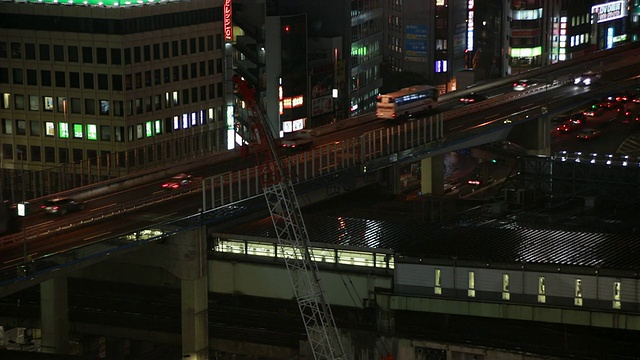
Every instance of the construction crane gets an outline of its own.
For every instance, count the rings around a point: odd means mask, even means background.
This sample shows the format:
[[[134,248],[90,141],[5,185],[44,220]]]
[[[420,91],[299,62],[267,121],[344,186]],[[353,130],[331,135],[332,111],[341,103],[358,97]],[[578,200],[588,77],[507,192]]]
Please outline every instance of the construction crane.
[[[252,85],[238,75],[234,75],[232,79],[236,86],[236,93],[241,99],[247,112],[247,120],[251,133],[251,150],[257,157],[263,189],[280,247],[304,324],[311,350],[315,360],[325,360],[346,359],[346,357],[330,306],[327,302],[319,277],[319,272],[310,247],[310,242],[290,175],[282,159],[279,155],[275,140],[265,114],[256,98],[256,92]]]

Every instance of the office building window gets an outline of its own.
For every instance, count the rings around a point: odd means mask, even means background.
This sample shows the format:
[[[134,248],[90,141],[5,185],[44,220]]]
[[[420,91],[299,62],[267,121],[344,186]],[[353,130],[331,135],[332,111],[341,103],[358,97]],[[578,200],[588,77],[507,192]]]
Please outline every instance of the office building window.
[[[37,86],[38,82],[37,81],[37,71],[33,69],[27,69],[27,85],[33,86]],[[4,83],[8,83],[8,72],[7,75],[7,81]],[[0,79],[0,82],[2,82],[2,79]],[[2,77],[1,75],[0,78]]]
[[[136,114],[142,114],[143,112],[143,105],[142,98],[136,98],[135,100]]]
[[[183,104],[189,104],[189,89],[183,89],[182,94],[182,98]]]
[[[124,61],[125,65],[127,65],[131,64],[131,49],[129,48],[125,48],[124,51]]]
[[[159,43],[155,43],[153,46],[153,58],[154,60],[158,60],[161,58],[160,49],[160,45]]]
[[[24,80],[23,79],[23,71],[24,70],[15,68],[13,69],[12,70],[13,80],[13,84],[23,84]]]
[[[61,88],[62,88],[66,87],[65,74],[65,72],[61,71],[55,71],[55,86]]]
[[[123,90],[122,77],[121,75],[113,74],[112,77],[112,86],[114,91],[121,91]]]
[[[16,121],[16,135],[26,135],[27,131],[26,130],[26,121],[24,120],[19,119],[17,120]]]
[[[120,117],[124,116],[123,105],[123,101],[119,100],[114,100],[112,103],[112,105],[113,115],[116,116]]]
[[[44,111],[53,111],[53,106],[54,108],[53,101],[53,97],[51,96],[45,96],[44,95],[43,100]]]
[[[84,99],[85,105],[85,114],[90,115],[95,115],[95,100],[90,98],[86,98]]]
[[[31,161],[34,162],[40,162],[42,161],[41,152],[41,147],[39,146],[31,146],[30,149]]]
[[[25,102],[24,95],[19,94],[15,94],[14,97],[14,108],[18,110],[24,110],[25,108]]]
[[[69,84],[70,88],[80,88],[79,72],[70,72],[69,75]]]
[[[29,124],[30,134],[32,136],[37,136],[37,137],[41,136],[41,128],[40,121],[36,120],[31,120]]]
[[[212,52],[214,44],[214,40],[213,35],[208,35],[206,41],[207,39],[207,50]]]
[[[83,73],[83,81],[84,89],[94,89],[94,74],[92,73]]]
[[[182,39],[181,42],[181,55],[187,55],[188,51],[187,46],[187,41],[186,39]]]
[[[60,62],[64,62],[65,61],[64,56],[64,47],[61,45],[54,45],[53,47],[53,51],[54,61]]]
[[[82,47],[82,55],[83,63],[93,63],[93,48],[91,47]]]
[[[103,47],[99,47],[97,48],[96,49],[96,62],[99,64],[106,64],[108,63],[107,56],[107,49]]]
[[[55,126],[54,122],[50,121],[46,121],[45,124],[45,136],[50,137],[54,137],[55,135]]]
[[[79,51],[77,46],[68,46],[67,50],[68,60],[70,62],[74,63],[78,63],[79,61]]]
[[[99,100],[100,104],[100,115],[109,115],[110,111],[110,104],[109,100],[103,99],[101,99]]]
[[[81,106],[81,102],[80,98],[71,98],[71,113],[76,114],[80,114],[82,113]]]
[[[69,138],[69,124],[65,122],[60,122],[58,125],[58,137],[61,138],[65,139]]]
[[[9,84],[9,69],[0,67],[0,84]]]
[[[188,65],[184,64],[182,66],[182,80],[188,80],[189,78],[188,69]]]
[[[163,55],[163,59],[169,58],[170,55],[169,50],[169,43],[167,42],[163,42],[162,47]]]
[[[2,133],[5,134],[13,134],[13,123],[11,119],[2,119]]]
[[[8,144],[4,143],[3,142],[2,147],[3,158],[8,160],[12,160],[13,158],[13,144]]]
[[[502,299],[505,300],[510,300],[510,281],[509,274],[504,273],[503,275],[502,273]]]
[[[539,276],[538,279],[538,302],[541,303],[546,303],[546,290],[545,277],[543,276]]]
[[[73,133],[73,138],[76,139],[82,139],[83,137],[83,124],[75,123],[72,125]]]
[[[468,297],[475,297],[476,294],[475,289],[475,272],[473,271],[468,271]]]
[[[145,71],[144,75],[145,87],[149,87],[152,85],[151,72],[150,70],[146,71]]]
[[[39,44],[39,50],[40,60],[43,61],[49,61],[50,59],[50,49],[49,45],[45,44]]]
[[[13,42],[9,45],[11,45],[11,58],[14,59],[21,59],[22,57],[22,48],[21,43]]]
[[[55,163],[55,149],[56,148],[52,147],[45,146],[45,162],[50,163]]]
[[[434,293],[438,295],[442,295],[442,273],[441,269],[435,269],[434,272]]]
[[[108,125],[101,125],[100,128],[100,140],[103,141],[110,141],[111,139],[111,135],[110,126]]]
[[[41,70],[40,74],[41,78],[41,82],[42,86],[46,86],[49,87],[52,85],[51,78],[51,71],[47,70]]]
[[[144,56],[143,61],[150,61],[151,59],[151,49],[150,45],[144,45],[143,50],[143,54]]]
[[[121,65],[122,63],[122,56],[121,49],[115,48],[111,48],[111,64],[114,65]]]
[[[106,74],[98,74],[98,89],[101,90],[107,90],[109,89],[108,82],[108,75]]]
[[[26,43],[24,44],[25,50],[25,59],[30,60],[35,60],[36,58],[36,47],[34,43]]]
[[[173,40],[171,46],[172,44],[172,57],[177,57],[179,53],[178,48],[178,42],[177,40]]]
[[[40,105],[39,96],[35,95],[29,95],[29,110],[32,111],[38,111],[40,110],[39,105]]]
[[[193,54],[197,52],[196,45],[196,38],[191,38],[189,39],[190,47],[190,54]]]
[[[141,49],[139,46],[135,46],[137,47],[134,47],[134,63],[140,63],[141,61]]]

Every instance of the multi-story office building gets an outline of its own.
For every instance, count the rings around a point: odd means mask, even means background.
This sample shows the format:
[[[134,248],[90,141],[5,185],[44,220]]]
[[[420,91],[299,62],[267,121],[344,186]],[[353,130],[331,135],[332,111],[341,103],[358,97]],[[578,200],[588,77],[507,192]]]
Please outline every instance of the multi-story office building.
[[[385,58],[393,72],[412,72],[432,81],[438,86],[441,92],[456,90],[456,75],[460,70],[466,70],[465,53],[474,50],[474,3],[461,0],[441,0],[433,1],[405,0],[393,0],[385,3],[385,42],[384,46]]]
[[[224,70],[223,11],[222,0],[156,1],[147,0],[120,4],[116,1],[88,1],[73,0],[63,3],[45,1],[36,2],[0,2],[0,107],[2,168],[35,171],[69,163],[82,164],[83,171],[110,176],[115,168],[119,174],[148,163],[161,162],[204,152],[225,150],[226,126],[224,112]]]
[[[505,38],[502,46],[504,50],[503,62],[505,66],[505,75],[514,75],[538,67],[578,57],[588,52],[606,49],[625,43],[632,40],[629,25],[630,21],[626,0],[609,1],[553,0],[505,0],[503,3],[504,9]]]

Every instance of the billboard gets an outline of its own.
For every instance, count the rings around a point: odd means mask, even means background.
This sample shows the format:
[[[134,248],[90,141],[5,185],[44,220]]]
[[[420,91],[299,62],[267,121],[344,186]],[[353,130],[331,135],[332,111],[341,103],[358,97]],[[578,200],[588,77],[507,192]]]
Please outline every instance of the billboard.
[[[406,50],[405,55],[409,57],[427,57],[427,46],[428,40],[427,33],[427,29],[426,25],[407,25],[405,31],[405,48]]]
[[[591,12],[594,16],[597,16],[597,23],[605,22],[621,18],[626,17],[627,13],[626,1],[621,0],[592,6],[591,8]]]

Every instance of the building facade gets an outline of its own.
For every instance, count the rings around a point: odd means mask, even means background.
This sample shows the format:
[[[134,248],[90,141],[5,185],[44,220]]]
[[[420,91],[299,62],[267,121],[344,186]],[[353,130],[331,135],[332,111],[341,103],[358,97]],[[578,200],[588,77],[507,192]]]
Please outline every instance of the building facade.
[[[108,177],[137,169],[147,164],[178,159],[198,153],[225,150],[224,93],[223,9],[221,1],[144,1],[133,5],[119,5],[115,1],[96,4],[69,3],[1,2],[0,10],[0,105],[2,168],[32,172],[52,168],[65,164],[75,164],[86,172]]]

